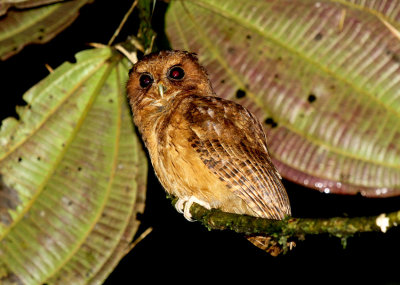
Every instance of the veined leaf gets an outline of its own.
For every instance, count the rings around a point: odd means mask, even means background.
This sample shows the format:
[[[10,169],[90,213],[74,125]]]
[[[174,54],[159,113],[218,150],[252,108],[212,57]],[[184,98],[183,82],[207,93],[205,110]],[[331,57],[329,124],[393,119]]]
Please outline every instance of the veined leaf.
[[[36,7],[39,6],[48,4],[56,2],[64,1],[66,0],[0,0],[0,16],[1,16],[6,13],[9,8],[14,7],[19,9]]]
[[[361,193],[366,196],[391,196],[400,194],[400,43],[398,34],[400,1],[296,1],[226,0],[197,0],[193,1],[173,1],[168,11],[166,23],[167,33],[174,49],[184,49],[199,53],[200,62],[207,68],[216,93],[222,97],[235,100],[252,110],[265,125],[269,139],[269,148],[277,167],[285,178],[322,191],[349,194]]]
[[[17,109],[20,119],[8,118],[4,120],[0,132],[0,282],[15,282],[19,284],[79,284],[98,283],[105,279],[125,252],[139,225],[135,215],[143,210],[147,168],[145,157],[140,144],[135,134],[124,86],[127,79],[129,64],[121,55],[114,52],[109,47],[79,52],[75,64],[65,63],[23,96],[28,105]]]
[[[12,10],[0,18],[0,59],[4,60],[20,51],[25,46],[32,43],[44,43],[50,40],[67,27],[76,19],[80,8],[92,0],[75,0],[73,1],[67,1],[39,7],[25,10]],[[2,6],[7,4],[0,4]]]

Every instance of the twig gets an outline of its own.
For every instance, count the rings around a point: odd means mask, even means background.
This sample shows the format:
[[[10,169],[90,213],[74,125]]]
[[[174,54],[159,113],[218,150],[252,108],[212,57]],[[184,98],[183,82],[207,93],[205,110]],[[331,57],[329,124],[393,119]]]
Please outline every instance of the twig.
[[[54,71],[54,70],[50,65],[46,63],[45,66],[45,68],[50,72],[48,73],[53,73]]]
[[[110,46],[113,42],[120,32],[125,23],[130,15],[133,11],[136,6],[137,6],[138,2],[138,0],[135,0],[127,12],[124,16],[120,24],[109,41],[107,45]]]
[[[102,48],[107,47],[107,46],[101,43],[97,43],[93,42],[91,43],[87,43],[87,45],[95,48]]]
[[[125,254],[129,253],[135,246],[145,238],[147,237],[147,235],[151,233],[153,229],[154,228],[150,227],[146,229],[136,240],[132,242],[126,250]]]
[[[130,60],[132,64],[134,64],[138,61],[137,57],[136,52],[130,52],[127,50],[121,45],[116,45],[115,48],[124,55]]]
[[[150,45],[145,51],[145,55],[146,55],[152,52],[153,47],[156,36],[156,35],[153,34],[151,40]]]
[[[130,37],[129,35],[129,39],[128,37],[130,43],[138,50],[144,53],[144,48],[142,44],[139,39],[138,40],[135,36],[131,35]]]

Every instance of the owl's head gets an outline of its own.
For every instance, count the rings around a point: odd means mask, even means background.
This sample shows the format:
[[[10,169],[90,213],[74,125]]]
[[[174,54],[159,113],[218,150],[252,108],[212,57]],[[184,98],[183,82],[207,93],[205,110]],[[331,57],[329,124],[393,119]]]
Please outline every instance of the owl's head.
[[[213,95],[212,88],[205,70],[199,63],[196,54],[184,51],[160,51],[162,52],[149,54],[136,63],[131,70],[129,80],[127,85],[128,95],[132,107],[140,108],[149,105],[162,105],[167,103],[170,99],[180,95],[189,93],[200,95]]]

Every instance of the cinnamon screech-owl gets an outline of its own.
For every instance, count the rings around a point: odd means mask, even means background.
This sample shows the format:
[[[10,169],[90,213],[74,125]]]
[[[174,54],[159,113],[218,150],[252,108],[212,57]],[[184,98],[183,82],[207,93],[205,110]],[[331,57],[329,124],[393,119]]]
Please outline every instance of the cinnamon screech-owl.
[[[214,208],[227,212],[279,220],[291,214],[290,203],[279,174],[273,165],[267,150],[266,135],[261,124],[252,113],[237,103],[218,97],[213,90],[205,69],[199,63],[195,54],[184,51],[162,51],[144,57],[133,66],[127,86],[129,100],[134,116],[134,121],[138,128],[149,153],[156,175],[167,192],[179,198],[175,208],[184,215],[186,219],[191,220],[190,206],[195,202],[209,209]],[[257,236],[247,238],[257,246],[273,254],[268,237]]]

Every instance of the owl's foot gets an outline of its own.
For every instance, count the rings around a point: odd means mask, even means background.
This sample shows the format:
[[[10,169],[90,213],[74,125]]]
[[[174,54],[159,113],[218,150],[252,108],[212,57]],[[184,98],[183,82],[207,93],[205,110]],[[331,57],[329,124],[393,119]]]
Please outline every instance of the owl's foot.
[[[194,196],[189,197],[179,198],[175,205],[175,207],[179,213],[183,213],[184,217],[189,221],[191,222],[195,221],[191,218],[192,216],[190,212],[190,209],[193,203],[196,203],[208,209],[209,211],[212,207],[206,202],[199,199]]]
[[[185,202],[186,202],[190,199],[187,197],[183,197],[185,198],[179,198],[177,202],[175,203],[175,207],[178,212],[182,214],[183,214],[184,210],[184,206]]]

